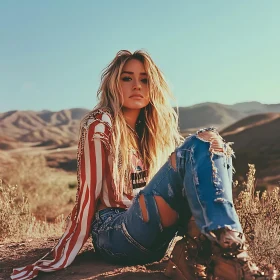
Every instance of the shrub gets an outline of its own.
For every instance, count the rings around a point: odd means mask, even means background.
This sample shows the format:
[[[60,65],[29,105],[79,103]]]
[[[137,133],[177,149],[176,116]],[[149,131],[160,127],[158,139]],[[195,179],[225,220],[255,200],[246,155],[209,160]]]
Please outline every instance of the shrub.
[[[72,183],[76,178],[76,174],[72,173],[68,173],[64,171],[51,168],[47,166],[45,158],[43,155],[33,155],[23,154],[17,156],[13,164],[10,164],[8,168],[2,168],[0,175],[9,186],[13,186],[18,185],[17,189],[19,193],[25,193],[28,199],[30,210],[36,218],[45,221],[54,222],[56,218],[62,214],[66,216],[72,209],[76,191],[76,189],[70,189],[68,186],[69,182]]]
[[[278,270],[280,267],[279,261],[280,253],[280,209],[279,188],[277,187],[271,192],[264,190],[261,194],[260,191],[255,191],[255,167],[253,164],[249,164],[249,171],[247,175],[247,181],[242,184],[245,188],[245,190],[241,191],[235,202],[236,209],[249,244],[249,251],[254,261],[262,268],[266,268],[267,264],[272,264],[278,266]]]
[[[21,192],[19,190],[17,185],[4,184],[0,178],[0,242],[8,240],[19,241],[28,238],[37,238],[49,236],[54,236],[61,235],[63,231],[64,225],[64,220],[62,216],[58,217],[55,222],[56,223],[51,224],[44,221],[38,221],[35,217],[31,212],[29,203],[27,197]]]

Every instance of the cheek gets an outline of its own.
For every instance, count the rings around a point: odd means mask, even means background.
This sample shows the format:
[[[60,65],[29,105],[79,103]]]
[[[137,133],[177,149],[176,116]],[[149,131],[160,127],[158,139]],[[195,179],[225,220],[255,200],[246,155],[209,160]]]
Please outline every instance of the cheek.
[[[144,93],[147,97],[149,97],[149,89],[148,85],[146,85],[143,87]]]
[[[147,106],[150,102],[151,101],[149,95],[148,95],[146,99],[146,104]]]
[[[123,97],[127,97],[125,96],[130,94],[129,86],[127,84],[123,84],[122,86],[121,84],[121,93]]]

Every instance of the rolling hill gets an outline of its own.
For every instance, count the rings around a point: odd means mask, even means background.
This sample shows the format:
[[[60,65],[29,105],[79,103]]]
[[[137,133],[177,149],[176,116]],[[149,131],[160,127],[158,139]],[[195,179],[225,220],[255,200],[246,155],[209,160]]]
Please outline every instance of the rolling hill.
[[[225,105],[216,103],[204,103],[188,107],[179,107],[179,126],[182,133],[195,131],[199,128],[203,127],[216,126],[219,130],[238,120],[239,120],[247,116],[247,113],[242,112],[231,108]]]
[[[234,163],[237,168],[237,176],[245,177],[245,175],[248,170],[248,163],[254,163],[257,171],[256,176],[260,180],[259,185],[266,183],[277,185],[280,180],[280,113],[269,113],[267,114],[261,114],[247,117],[237,122],[220,132],[225,139],[225,141],[234,142],[233,148],[235,152],[236,156]]]
[[[23,143],[30,142],[36,145],[47,146],[76,145],[78,138],[80,120],[90,110],[76,108],[54,112],[45,110],[37,112],[33,111],[11,111],[0,114],[0,135],[11,138],[18,143]],[[280,113],[280,104],[267,105],[256,102],[247,102],[231,105],[227,105],[216,103],[203,103],[188,107],[179,107],[179,124],[182,134],[190,133],[195,131],[199,128],[204,127],[215,126],[220,130],[250,115],[258,113],[258,114],[270,112],[271,113]],[[6,144],[5,149],[10,147]],[[15,147],[11,144],[10,149]]]
[[[58,112],[44,111],[37,112],[31,111],[11,111],[0,114],[0,135],[4,135],[19,142],[33,142],[37,144],[40,143],[43,145],[59,145],[67,143],[72,144],[76,144],[79,131],[79,126],[81,118],[90,110],[84,109],[78,109],[63,110]]]

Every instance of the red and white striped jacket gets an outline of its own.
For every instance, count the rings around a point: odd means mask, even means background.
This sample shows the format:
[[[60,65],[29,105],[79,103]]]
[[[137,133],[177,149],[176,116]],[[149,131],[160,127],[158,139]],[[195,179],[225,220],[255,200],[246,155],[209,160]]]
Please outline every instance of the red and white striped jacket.
[[[76,199],[76,203],[70,215],[66,229],[62,237],[52,251],[39,260],[32,264],[24,267],[14,269],[11,278],[15,280],[32,279],[36,277],[39,271],[50,272],[64,268],[70,265],[88,238],[90,233],[92,220],[96,210],[98,200],[107,207],[119,207],[127,209],[131,204],[134,196],[145,185],[146,177],[145,179],[146,172],[140,157],[137,152],[131,149],[131,160],[130,183],[133,190],[132,195],[123,194],[122,199],[116,200],[116,187],[112,175],[111,138],[112,126],[113,124],[110,110],[106,108],[101,108],[93,111],[87,117],[82,125],[77,155],[78,171],[77,177],[78,181],[78,187]]]

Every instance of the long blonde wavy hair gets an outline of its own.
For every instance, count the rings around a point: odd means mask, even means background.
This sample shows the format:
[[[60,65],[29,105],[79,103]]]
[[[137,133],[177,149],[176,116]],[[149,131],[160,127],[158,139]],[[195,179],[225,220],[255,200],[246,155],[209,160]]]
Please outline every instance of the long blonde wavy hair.
[[[149,54],[145,51],[139,50],[132,53],[126,50],[121,50],[116,55],[112,62],[103,70],[101,77],[101,82],[97,94],[99,102],[95,108],[109,107],[112,112],[113,122],[112,139],[113,177],[116,183],[116,194],[119,199],[123,193],[131,194],[132,190],[129,188],[128,177],[130,166],[130,153],[129,148],[133,143],[133,138],[126,123],[122,110],[122,101],[120,83],[120,77],[123,68],[126,62],[132,59],[136,59],[143,63],[148,79],[148,86],[150,102],[146,107],[142,109],[138,118],[136,129],[140,139],[140,151],[142,155],[144,165],[147,170],[148,182],[166,161],[168,157],[174,150],[176,146],[181,143],[183,139],[178,130],[178,116],[170,103],[170,98],[174,98],[166,82],[162,73],[153,61]]]

